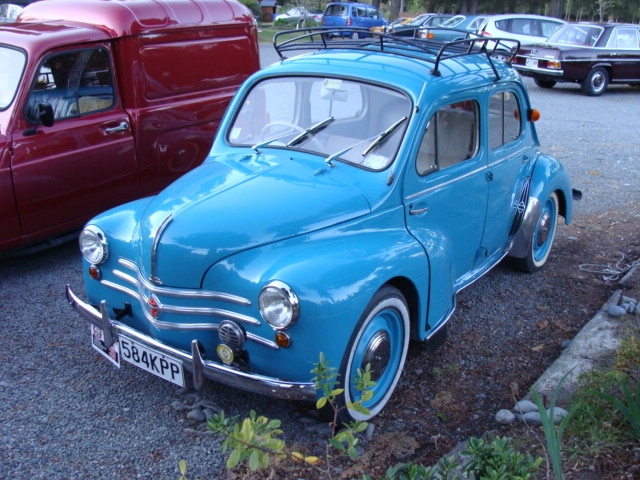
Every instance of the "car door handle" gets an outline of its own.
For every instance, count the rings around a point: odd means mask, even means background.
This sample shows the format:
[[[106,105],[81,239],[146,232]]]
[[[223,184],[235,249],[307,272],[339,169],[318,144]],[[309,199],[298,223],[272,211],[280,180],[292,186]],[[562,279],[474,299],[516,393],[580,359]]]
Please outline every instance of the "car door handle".
[[[418,215],[427,212],[429,208],[427,207],[426,207],[415,209],[411,206],[410,207],[409,214],[412,215]]]
[[[123,121],[118,125],[119,126],[105,128],[105,132],[108,133],[112,133],[126,130],[129,128],[129,124],[127,122]]]

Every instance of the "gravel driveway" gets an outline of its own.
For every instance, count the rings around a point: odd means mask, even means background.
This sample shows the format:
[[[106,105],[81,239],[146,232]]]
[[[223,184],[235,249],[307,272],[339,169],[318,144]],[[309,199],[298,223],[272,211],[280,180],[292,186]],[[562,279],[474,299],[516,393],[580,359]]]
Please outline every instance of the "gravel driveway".
[[[128,364],[118,371],[89,347],[89,326],[72,311],[64,297],[64,284],[69,283],[79,290],[82,284],[80,256],[74,243],[28,257],[0,260],[0,406],[0,435],[1,477],[16,479],[178,479],[178,460],[187,460],[189,478],[223,478],[225,459],[220,455],[219,440],[198,428],[198,422],[187,417],[186,412],[176,408],[176,402],[191,403],[203,399],[228,414],[246,415],[251,408],[271,418],[281,418],[285,432],[291,432],[286,441],[310,445],[319,440],[318,434],[306,432],[297,419],[299,404],[274,400],[211,384],[197,394],[183,391]],[[626,217],[640,227],[640,169],[638,165],[640,112],[640,89],[614,85],[603,97],[583,97],[578,86],[561,85],[551,90],[541,90],[527,80],[534,107],[542,111],[538,131],[543,150],[561,160],[569,170],[576,188],[583,190],[584,198],[575,208],[576,220],[604,217],[626,211]],[[510,273],[498,267],[490,281],[476,282],[462,300],[455,325],[467,325],[459,330],[463,335],[480,332],[489,345],[499,345],[517,331],[527,336],[530,326],[519,312],[540,308],[534,291],[548,289],[537,275],[527,277],[529,295],[511,293]],[[414,430],[420,408],[422,392],[411,389],[412,377],[434,369],[434,364],[417,365],[409,362],[390,414],[378,422],[380,431]],[[498,381],[486,378],[486,372],[474,368],[472,355],[465,365],[459,365],[469,378],[478,372],[479,395],[492,396],[490,384]],[[594,305],[573,305],[586,322],[601,303],[598,297]],[[454,363],[458,357],[448,356],[457,344],[450,344],[437,355],[441,366]],[[560,227],[560,247],[588,230],[588,224],[578,233]],[[501,294],[496,298],[495,278],[503,280]],[[263,64],[276,59],[272,52],[263,58]],[[550,315],[561,315],[568,307],[558,304],[559,311]],[[514,359],[502,358],[500,362],[509,363]]]

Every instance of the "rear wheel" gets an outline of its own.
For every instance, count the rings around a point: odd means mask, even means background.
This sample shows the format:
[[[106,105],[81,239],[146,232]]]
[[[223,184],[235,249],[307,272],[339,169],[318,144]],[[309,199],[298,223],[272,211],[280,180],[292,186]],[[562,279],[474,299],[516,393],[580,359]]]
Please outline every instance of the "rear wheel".
[[[549,89],[554,87],[556,83],[555,81],[538,79],[539,78],[534,78],[534,82],[538,87],[542,88]]]
[[[544,266],[548,260],[555,237],[559,212],[559,201],[556,193],[554,191],[542,205],[538,219],[529,244],[527,257],[514,259],[517,267],[524,272],[532,273],[538,270]]]
[[[362,396],[355,383],[359,369],[364,370],[369,363],[372,374],[371,379],[376,382],[371,399],[362,404],[370,411],[366,414],[347,407],[342,409],[339,416],[341,422],[356,420],[366,421],[378,414],[387,403],[401,375],[408,349],[410,330],[409,309],[403,296],[395,287],[385,286],[374,295],[361,317],[351,339],[340,368],[340,378],[343,384],[344,392],[339,401],[339,407],[345,407],[351,403],[360,401]]]
[[[603,67],[598,67],[591,70],[581,84],[582,92],[589,96],[598,96],[604,94],[608,86],[609,80],[607,71]]]

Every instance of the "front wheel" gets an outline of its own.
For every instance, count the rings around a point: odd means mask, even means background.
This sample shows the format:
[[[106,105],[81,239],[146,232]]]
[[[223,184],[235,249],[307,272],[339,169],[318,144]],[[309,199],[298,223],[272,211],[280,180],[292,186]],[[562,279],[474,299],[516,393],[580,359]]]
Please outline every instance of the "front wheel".
[[[534,78],[534,82],[538,87],[546,89],[550,89],[554,87],[556,83],[555,81],[549,80],[544,80],[536,78]]]
[[[538,219],[530,241],[527,257],[514,259],[518,268],[523,271],[531,274],[544,266],[548,260],[555,237],[558,220],[559,210],[559,201],[556,193],[554,191],[542,205]]]
[[[403,296],[395,287],[385,286],[374,295],[361,317],[351,339],[340,368],[340,377],[345,391],[337,403],[340,409],[339,420],[345,422],[352,420],[367,421],[379,413],[387,403],[400,377],[408,350],[410,330],[409,309]],[[363,413],[347,406],[361,400],[362,392],[357,389],[356,381],[359,369],[365,370],[370,364],[371,378],[376,384],[373,388],[373,397],[362,404],[370,413]]]
[[[581,84],[582,92],[589,96],[598,96],[604,94],[607,88],[609,80],[607,71],[603,67],[598,67],[591,70]]]

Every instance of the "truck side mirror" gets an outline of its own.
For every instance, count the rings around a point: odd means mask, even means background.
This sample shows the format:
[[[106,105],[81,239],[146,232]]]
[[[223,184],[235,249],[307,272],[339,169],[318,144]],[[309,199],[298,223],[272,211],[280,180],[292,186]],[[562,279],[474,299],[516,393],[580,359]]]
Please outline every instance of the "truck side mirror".
[[[54,122],[54,116],[53,109],[50,103],[38,103],[38,110],[37,115],[39,123],[44,126],[49,127],[53,126]]]

